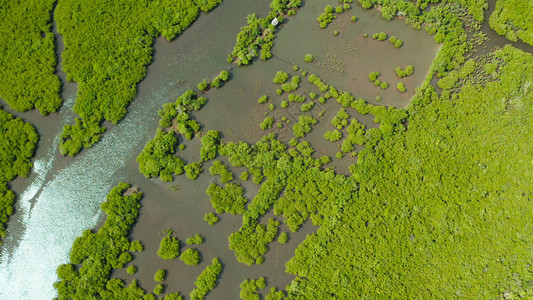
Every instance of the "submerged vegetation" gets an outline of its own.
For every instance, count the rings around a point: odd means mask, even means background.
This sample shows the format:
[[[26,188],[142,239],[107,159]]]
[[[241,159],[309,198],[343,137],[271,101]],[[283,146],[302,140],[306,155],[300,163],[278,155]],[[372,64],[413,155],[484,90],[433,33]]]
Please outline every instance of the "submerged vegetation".
[[[39,137],[35,129],[31,124],[23,122],[21,119],[14,118],[11,114],[0,108],[0,244],[7,233],[5,224],[8,220],[14,209],[15,194],[9,188],[8,183],[18,176],[27,177],[32,166],[31,159],[33,156]]]

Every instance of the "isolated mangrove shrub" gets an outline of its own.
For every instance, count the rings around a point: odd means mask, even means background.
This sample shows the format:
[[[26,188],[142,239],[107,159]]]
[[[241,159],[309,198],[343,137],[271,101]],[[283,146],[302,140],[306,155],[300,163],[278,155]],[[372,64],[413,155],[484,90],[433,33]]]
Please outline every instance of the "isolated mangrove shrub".
[[[399,39],[394,36],[392,36],[389,38],[389,42],[397,48],[400,48],[403,44],[403,40]]]
[[[218,258],[213,258],[211,265],[207,266],[197,278],[195,282],[195,286],[196,286],[190,294],[190,300],[199,300],[204,299],[208,292],[216,287],[216,282],[217,284],[218,277],[222,270],[222,265]]]
[[[409,65],[405,67],[405,69],[400,68],[402,67],[397,67],[395,70],[399,78],[407,77],[412,75],[414,71],[414,69],[412,65]]]
[[[218,216],[211,212],[209,213],[208,213],[204,216],[204,220],[210,225],[212,225],[216,224],[219,220]]]
[[[278,71],[275,76],[273,80],[274,83],[278,84],[282,84],[286,82],[287,82],[290,77],[291,76],[287,73],[282,71]]]
[[[307,54],[304,56],[304,60],[309,63],[311,63],[315,60],[315,56],[311,54]],[[306,75],[301,75],[304,76]]]
[[[406,92],[406,88],[404,83],[403,82],[399,82],[397,85],[397,90],[402,93],[405,93]]]
[[[172,236],[170,232],[169,231],[168,235],[163,238],[160,243],[160,246],[157,252],[158,255],[161,259],[168,260],[174,259],[178,257],[180,253],[180,243],[178,239]]]
[[[278,238],[278,242],[281,244],[283,244],[287,243],[288,239],[288,234],[285,232],[284,232],[280,234]]]
[[[130,265],[126,270],[127,273],[131,275],[135,274],[137,271],[137,267],[133,265]]]
[[[274,118],[272,117],[266,117],[262,123],[260,124],[260,128],[264,130],[270,129],[274,123]]]
[[[173,293],[165,295],[164,300],[183,300],[183,296],[179,293],[181,292],[175,292],[177,293]]]
[[[311,74],[308,78],[308,80],[309,82],[314,84],[320,91],[321,92],[327,92],[330,87],[326,84],[317,76],[313,74]]]
[[[162,282],[166,279],[167,271],[164,269],[160,269],[155,273],[154,277],[154,281],[158,282]]]
[[[202,164],[199,162],[192,162],[184,167],[184,169],[188,178],[191,180],[195,180],[202,172],[203,171]]]
[[[371,82],[375,82],[378,78],[380,76],[380,72],[374,71],[376,72],[373,72],[369,73],[369,79]]]
[[[199,264],[201,260],[201,256],[198,251],[197,249],[190,248],[186,250],[180,255],[180,260],[181,260],[186,264],[191,266],[195,266]]]
[[[335,131],[328,131],[324,134],[324,138],[329,141],[331,142],[335,142],[340,140],[341,138],[342,140],[342,132],[338,130],[333,130]]]
[[[207,79],[203,79],[203,81],[197,84],[197,86],[198,90],[202,91],[206,91],[207,90],[209,85],[207,81]]]
[[[324,9],[324,11],[318,16],[317,21],[320,25],[321,28],[326,28],[328,25],[330,23],[336,18],[333,7],[329,5],[327,5]]]
[[[387,34],[385,32],[382,32],[378,33],[374,33],[372,37],[377,40],[382,41],[387,39]]]
[[[247,300],[259,300],[260,298],[260,294],[259,296],[258,291],[264,289],[266,286],[266,281],[263,276],[258,279],[245,279],[240,285],[240,299]]]
[[[389,86],[389,84],[385,82],[381,82],[380,86],[382,90],[383,89],[384,90],[388,88]]]
[[[269,99],[270,98],[266,95],[261,96],[258,100],[258,103],[261,104],[262,104],[266,103]]]
[[[314,107],[315,103],[316,102],[311,102],[304,104],[301,106],[301,110],[302,112],[306,112],[310,110]]]
[[[190,237],[186,239],[186,244],[188,245],[203,244],[204,240],[203,236],[202,236],[199,234],[195,234],[195,235]]]
[[[285,99],[281,101],[281,108],[285,109],[286,108],[289,106],[289,102]]]

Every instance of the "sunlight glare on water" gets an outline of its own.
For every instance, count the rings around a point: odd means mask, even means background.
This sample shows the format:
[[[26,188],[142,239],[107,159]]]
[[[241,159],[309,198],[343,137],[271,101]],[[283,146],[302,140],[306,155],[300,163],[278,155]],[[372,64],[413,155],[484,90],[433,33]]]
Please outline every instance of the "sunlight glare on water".
[[[70,166],[56,172],[49,181],[45,182],[46,177],[56,162],[55,149],[48,149],[44,158],[35,162],[34,170],[37,174],[36,178],[21,195],[18,209],[25,228],[17,246],[10,253],[2,249],[2,260],[0,264],[0,299],[50,299],[57,295],[52,285],[57,279],[55,270],[60,264],[67,263],[70,249],[75,238],[88,228],[92,228],[97,224],[101,214],[99,206],[111,188],[126,177],[119,172],[127,160],[133,158],[152,133],[147,130],[146,122],[153,123],[155,114],[149,113],[157,111],[166,97],[164,90],[173,90],[168,88],[152,93],[157,100],[147,101],[142,110],[134,110],[115,128],[106,133],[100,142],[91,149],[83,151]]]

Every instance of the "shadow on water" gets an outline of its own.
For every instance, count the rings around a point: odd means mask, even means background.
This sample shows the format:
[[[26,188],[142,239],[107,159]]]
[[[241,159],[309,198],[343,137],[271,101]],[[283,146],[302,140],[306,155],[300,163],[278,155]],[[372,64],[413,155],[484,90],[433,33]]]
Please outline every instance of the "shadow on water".
[[[252,4],[245,1],[227,1],[207,16],[203,14],[195,23],[173,42],[157,39],[154,45],[157,51],[147,73],[147,77],[140,83],[135,101],[129,108],[129,113],[120,124],[107,130],[100,142],[91,149],[84,151],[74,159],[61,157],[57,150],[57,138],[63,125],[72,121],[71,107],[73,103],[68,101],[60,113],[43,118],[35,112],[15,113],[26,121],[36,125],[41,135],[40,146],[36,154],[33,172],[30,178],[14,182],[13,187],[19,196],[16,206],[16,213],[12,215],[9,230],[11,234],[3,246],[0,267],[0,299],[50,299],[55,293],[52,285],[56,278],[55,270],[59,264],[68,262],[68,252],[74,240],[85,229],[94,227],[102,217],[98,207],[111,188],[121,181],[131,182],[139,172],[130,166],[146,142],[153,134],[157,125],[157,112],[163,103],[173,101],[187,88],[191,88],[203,78],[210,78],[226,67],[227,50],[233,46],[235,37],[247,13],[267,10],[268,1],[256,1]],[[59,71],[65,86],[63,90],[64,99],[74,99],[75,84],[71,90]],[[133,175],[125,171],[132,170]]]

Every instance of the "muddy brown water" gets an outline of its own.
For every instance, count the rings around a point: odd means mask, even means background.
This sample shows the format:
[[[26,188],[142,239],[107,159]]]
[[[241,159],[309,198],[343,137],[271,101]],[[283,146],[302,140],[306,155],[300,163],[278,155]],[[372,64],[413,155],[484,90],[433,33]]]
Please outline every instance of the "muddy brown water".
[[[63,72],[57,71],[64,85],[62,93],[65,104],[59,113],[44,118],[36,112],[12,113],[37,126],[41,138],[35,158],[35,166],[29,178],[16,180],[11,184],[18,196],[16,211],[9,224],[9,235],[3,247],[0,268],[0,299],[47,299],[55,295],[52,284],[56,279],[55,270],[59,264],[68,262],[68,253],[74,239],[85,229],[101,226],[103,219],[99,207],[109,190],[120,181],[131,182],[145,194],[139,218],[131,237],[143,241],[146,250],[135,254],[131,264],[138,266],[138,274],[128,275],[123,268],[112,275],[126,280],[139,279],[143,288],[151,292],[156,285],[152,277],[158,269],[168,269],[165,293],[179,291],[187,296],[194,287],[194,278],[216,257],[220,257],[225,268],[215,289],[207,295],[207,299],[237,299],[240,284],[244,279],[266,276],[269,287],[284,288],[295,276],[285,273],[285,264],[293,255],[297,245],[317,229],[309,221],[296,233],[290,233],[288,244],[271,243],[262,265],[249,267],[236,261],[233,251],[228,249],[228,236],[241,226],[241,216],[221,215],[219,224],[210,227],[203,219],[204,214],[213,210],[205,191],[212,182],[219,181],[207,172],[211,162],[204,165],[204,172],[194,181],[178,175],[173,183],[164,183],[157,179],[146,179],[139,172],[135,158],[155,132],[158,120],[157,112],[163,103],[173,101],[185,90],[193,87],[204,78],[211,78],[228,66],[225,60],[234,43],[234,38],[248,13],[255,12],[262,16],[267,14],[269,1],[264,0],[251,2],[242,1],[227,1],[208,15],[203,15],[174,42],[156,38],[154,58],[146,77],[139,85],[138,94],[125,119],[116,126],[110,126],[99,143],[73,159],[62,157],[57,150],[57,139],[63,125],[72,122],[75,116],[71,111],[76,91],[76,83],[66,83]],[[284,116],[292,122],[281,129],[275,127],[266,132],[274,132],[285,142],[293,137],[291,129],[301,112],[299,103],[291,103],[287,109],[280,109],[281,100],[286,98],[286,94],[279,96],[274,92],[279,87],[272,82],[275,72],[281,70],[296,76],[288,59],[314,72],[327,82],[372,102],[377,95],[383,96],[383,101],[374,103],[405,107],[409,101],[415,88],[422,82],[438,48],[430,35],[407,28],[402,20],[384,21],[376,10],[363,11],[359,5],[336,20],[325,30],[319,29],[315,20],[326,4],[336,5],[335,1],[318,1],[303,7],[284,27],[275,40],[274,52],[281,56],[265,62],[256,61],[253,65],[232,70],[233,79],[222,88],[205,94],[209,101],[205,108],[193,115],[205,128],[220,130],[226,141],[243,141],[255,143],[265,132],[258,128],[266,116],[273,116],[278,124]],[[182,242],[182,251],[188,248],[183,241],[198,232],[205,237],[205,244],[192,246],[200,250],[203,258],[199,266],[188,266],[179,260],[163,261],[156,254],[163,231],[171,227]],[[327,155],[333,157],[340,144],[324,141],[323,134],[334,127],[329,123],[340,107],[332,98],[326,104],[317,103],[308,113],[320,120],[313,131],[303,139],[309,141],[315,150],[314,156]],[[414,75],[403,80],[407,84],[408,94],[399,94],[395,87],[397,80],[393,68],[409,64],[415,67]],[[381,42],[361,36],[365,32],[370,35],[381,30],[404,40],[404,46],[397,50],[387,41]],[[199,160],[200,138],[183,142],[187,148],[178,154],[189,162]],[[243,185],[250,201],[260,186],[238,179],[243,168],[232,168],[235,180]],[[381,71],[383,80],[391,85],[385,92],[368,82],[368,72]],[[347,156],[331,163],[339,173],[348,174],[348,167],[357,159]],[[376,127],[371,116],[362,116],[349,109],[349,115],[369,127]],[[276,108],[270,112],[267,104],[259,105],[256,100],[263,94],[270,95]],[[329,66],[321,63],[345,61],[344,72],[329,72]],[[303,78],[299,93],[306,94],[317,89]],[[302,58],[307,53],[318,54],[318,61],[307,65]],[[260,220],[264,223],[274,215],[270,212]],[[360,19],[354,24],[348,19],[354,14]],[[179,186],[178,192],[169,190],[171,184]],[[333,37],[332,30],[339,30],[340,36]],[[280,232],[288,231],[285,225],[281,225]],[[63,49],[58,38],[58,53]],[[227,160],[219,158],[227,165]]]

